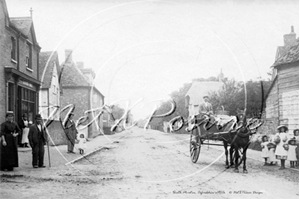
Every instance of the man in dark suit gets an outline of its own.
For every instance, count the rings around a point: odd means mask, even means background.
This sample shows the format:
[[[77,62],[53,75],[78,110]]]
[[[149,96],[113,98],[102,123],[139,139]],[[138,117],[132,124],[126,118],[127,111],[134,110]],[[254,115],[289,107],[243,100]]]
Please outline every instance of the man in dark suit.
[[[42,167],[42,168],[46,167],[44,165],[44,146],[48,140],[46,132],[44,127],[42,124],[42,118],[40,114],[37,114],[35,118],[35,122],[34,124],[30,126],[29,134],[28,137],[30,145],[32,149],[32,164],[34,168]]]
[[[74,151],[74,147],[76,139],[78,132],[76,128],[75,123],[73,120],[74,113],[70,113],[69,117],[66,122],[65,125],[65,131],[67,139],[67,153],[75,153]]]

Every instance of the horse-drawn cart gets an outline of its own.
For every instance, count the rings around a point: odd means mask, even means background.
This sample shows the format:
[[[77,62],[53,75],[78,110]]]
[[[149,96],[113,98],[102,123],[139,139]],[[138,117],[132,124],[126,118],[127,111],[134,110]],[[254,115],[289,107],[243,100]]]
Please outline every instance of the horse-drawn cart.
[[[247,121],[244,116],[244,115],[228,117],[226,120],[221,120],[217,118],[217,120],[213,117],[206,115],[194,115],[189,121],[185,122],[183,118],[179,116],[170,121],[170,128],[174,131],[179,130],[183,125],[187,125],[186,131],[190,133],[190,157],[192,162],[195,163],[197,162],[199,157],[202,145],[211,145],[224,146],[226,158],[226,165],[228,169],[231,165],[235,165],[235,171],[239,172],[238,171],[238,167],[244,160],[244,172],[247,172],[245,163],[246,161],[246,152],[251,140],[251,135],[255,134],[257,128],[262,125],[261,120],[257,119],[250,119]],[[222,141],[224,144],[216,143],[209,143],[209,141]],[[230,148],[229,152],[230,158],[228,162],[228,145]],[[178,127],[176,129],[172,128],[174,126]]]

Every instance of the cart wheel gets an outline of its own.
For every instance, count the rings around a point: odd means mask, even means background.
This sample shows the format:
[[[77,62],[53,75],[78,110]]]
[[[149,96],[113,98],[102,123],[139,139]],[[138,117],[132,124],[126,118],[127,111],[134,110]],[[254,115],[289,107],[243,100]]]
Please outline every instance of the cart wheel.
[[[190,157],[192,162],[195,163],[196,163],[199,157],[200,153],[201,145],[201,141],[199,136],[200,134],[198,128],[194,129],[193,129],[190,136]],[[194,135],[193,133],[194,133],[198,136],[194,137],[196,138],[196,142],[192,141],[192,139]],[[196,130],[196,134],[195,132]]]

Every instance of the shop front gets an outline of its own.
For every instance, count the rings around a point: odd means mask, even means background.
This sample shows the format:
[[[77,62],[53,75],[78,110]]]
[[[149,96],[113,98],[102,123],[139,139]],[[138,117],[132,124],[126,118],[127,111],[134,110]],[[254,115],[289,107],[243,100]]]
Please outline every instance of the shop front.
[[[7,95],[7,110],[14,111],[15,115],[15,121],[19,121],[22,117],[23,114],[27,114],[29,121],[34,121],[35,114],[39,111],[38,108],[38,95],[40,84],[40,82],[33,78],[12,68],[5,68],[6,75]]]

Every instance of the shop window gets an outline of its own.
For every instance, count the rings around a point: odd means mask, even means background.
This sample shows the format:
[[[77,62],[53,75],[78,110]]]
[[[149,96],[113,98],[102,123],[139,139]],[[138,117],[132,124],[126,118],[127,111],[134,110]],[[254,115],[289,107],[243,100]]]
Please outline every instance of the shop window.
[[[31,121],[33,121],[34,120],[33,115],[34,117],[35,107],[35,100],[36,92],[25,88],[22,88],[21,109],[21,114],[26,113],[28,115],[28,119]]]

